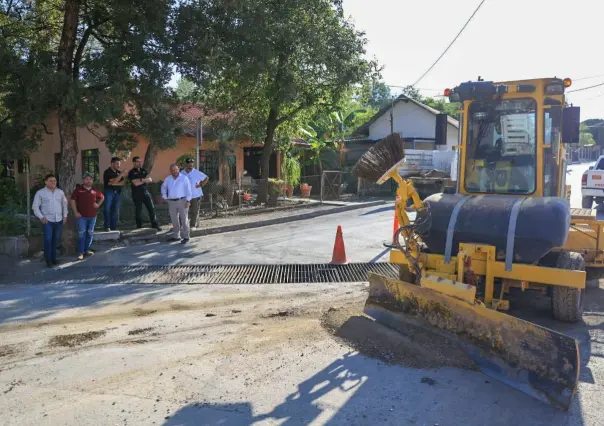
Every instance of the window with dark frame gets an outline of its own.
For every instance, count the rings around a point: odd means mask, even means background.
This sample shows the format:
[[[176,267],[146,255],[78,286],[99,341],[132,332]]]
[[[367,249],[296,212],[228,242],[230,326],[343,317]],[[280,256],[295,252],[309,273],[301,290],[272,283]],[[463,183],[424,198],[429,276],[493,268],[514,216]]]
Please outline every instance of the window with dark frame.
[[[82,174],[87,172],[92,174],[94,181],[98,181],[100,177],[100,172],[99,149],[90,149],[88,150],[82,150]]]
[[[208,176],[210,180],[218,182],[219,173],[218,170],[218,153],[214,151],[201,151],[200,156],[200,161],[199,170]]]

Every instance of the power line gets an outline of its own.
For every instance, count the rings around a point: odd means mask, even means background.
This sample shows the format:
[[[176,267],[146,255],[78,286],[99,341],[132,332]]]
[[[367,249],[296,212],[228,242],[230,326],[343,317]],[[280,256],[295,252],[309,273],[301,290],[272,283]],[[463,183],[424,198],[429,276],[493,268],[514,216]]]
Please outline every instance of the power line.
[[[594,85],[578,89],[568,91],[565,93],[570,93],[582,91],[590,89],[597,87],[604,86],[604,82],[602,83],[601,83]]]
[[[584,77],[576,79],[573,79],[573,81],[579,81],[591,79],[600,77],[604,76],[604,74],[601,74],[597,75],[588,77]]]
[[[482,6],[486,0],[482,0],[481,2],[466,22],[459,32],[452,41],[438,58],[428,69],[412,86],[416,86],[434,67],[447,52],[459,37],[473,18],[478,11]]]

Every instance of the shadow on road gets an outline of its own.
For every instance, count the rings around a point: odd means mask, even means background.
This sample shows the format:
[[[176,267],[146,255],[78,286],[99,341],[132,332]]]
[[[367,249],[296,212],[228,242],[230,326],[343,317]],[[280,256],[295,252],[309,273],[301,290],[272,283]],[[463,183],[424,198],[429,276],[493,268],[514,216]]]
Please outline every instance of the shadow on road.
[[[173,293],[187,291],[181,287],[149,284],[144,285],[122,284],[110,284],[94,285],[82,283],[86,279],[80,279],[77,284],[45,285],[10,285],[0,286],[0,324],[18,321],[28,321],[39,320],[66,309],[84,307],[88,308],[105,306],[127,297],[127,303],[147,303]]]
[[[369,215],[376,214],[388,211],[394,211],[394,205],[389,205],[391,206],[387,206],[374,209],[363,213],[358,216],[365,216]]]
[[[269,386],[255,389],[254,403],[245,401],[218,403],[199,401],[185,406],[164,422],[164,426],[191,425],[250,425],[258,423],[266,424],[295,425],[323,424],[329,425],[472,424],[508,425],[513,424],[548,425],[570,423],[583,426],[581,408],[576,400],[570,412],[562,412],[497,382],[492,382],[483,374],[448,368],[433,370],[418,370],[386,365],[356,353],[348,353],[334,361],[300,384],[275,407],[266,411],[266,403],[278,390]]]

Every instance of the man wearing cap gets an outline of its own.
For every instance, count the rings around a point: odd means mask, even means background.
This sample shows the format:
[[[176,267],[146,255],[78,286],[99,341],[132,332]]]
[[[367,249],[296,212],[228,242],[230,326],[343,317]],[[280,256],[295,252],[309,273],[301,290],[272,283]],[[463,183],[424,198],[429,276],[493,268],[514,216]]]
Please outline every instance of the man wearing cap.
[[[105,197],[100,191],[92,186],[93,178],[91,174],[87,172],[82,176],[82,184],[77,186],[72,194],[70,203],[76,218],[78,233],[78,260],[83,260],[85,255],[89,256],[93,254],[91,248],[97,216],[97,211],[103,203]]]
[[[192,198],[192,193],[189,181],[185,176],[180,174],[179,167],[175,164],[170,164],[170,175],[164,181],[161,187],[162,198],[168,201],[169,212],[173,227],[173,236],[169,241],[176,241],[180,240],[179,236],[182,237],[181,243],[186,244],[189,240],[190,234],[190,230],[188,218],[188,211],[190,207],[190,202]]]
[[[185,169],[180,173],[189,179],[192,195],[191,205],[189,209],[189,219],[190,227],[196,228],[198,224],[198,218],[201,201],[201,197],[203,196],[203,192],[202,187],[206,185],[209,179],[204,173],[194,168],[194,158],[187,158]]]
[[[137,228],[142,228],[142,205],[144,204],[148,212],[152,227],[158,230],[161,230],[157,222],[154,206],[151,196],[147,188],[147,184],[152,182],[152,179],[143,167],[143,162],[141,158],[137,156],[133,157],[134,168],[128,173],[128,177],[131,184],[132,196],[135,206],[135,218]]]

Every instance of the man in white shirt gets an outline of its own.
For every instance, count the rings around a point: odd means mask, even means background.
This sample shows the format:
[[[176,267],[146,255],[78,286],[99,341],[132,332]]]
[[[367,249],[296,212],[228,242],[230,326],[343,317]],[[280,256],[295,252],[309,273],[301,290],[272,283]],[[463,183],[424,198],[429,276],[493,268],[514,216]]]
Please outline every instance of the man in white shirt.
[[[207,175],[193,167],[194,159],[189,157],[186,161],[185,171],[184,169],[181,174],[187,177],[190,183],[192,192],[191,206],[189,210],[189,217],[190,227],[196,228],[198,223],[198,218],[201,201],[201,197],[203,196],[203,192],[202,188],[206,185],[209,179]]]
[[[62,226],[67,222],[68,208],[67,200],[63,191],[57,187],[57,181],[54,174],[50,174],[45,177],[45,187],[37,191],[34,197],[32,208],[35,215],[42,223],[44,246],[44,255],[48,268],[58,264],[57,257],[57,246],[61,238]]]
[[[190,230],[188,218],[188,211],[190,207],[192,196],[191,186],[188,179],[180,174],[180,170],[176,164],[170,165],[170,175],[164,181],[161,187],[162,198],[168,201],[169,211],[173,227],[173,236],[169,241],[180,241],[179,234],[182,238],[181,243],[186,244],[189,240],[190,234]]]

